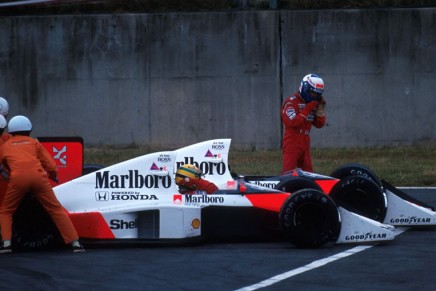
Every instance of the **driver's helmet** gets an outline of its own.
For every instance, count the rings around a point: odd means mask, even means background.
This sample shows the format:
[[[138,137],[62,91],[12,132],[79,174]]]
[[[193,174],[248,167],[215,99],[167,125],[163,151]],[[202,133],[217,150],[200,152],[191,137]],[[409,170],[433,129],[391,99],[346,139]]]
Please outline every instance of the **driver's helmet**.
[[[319,100],[321,97],[324,91],[324,82],[322,78],[315,74],[308,74],[302,79],[299,90],[300,95],[306,103],[308,103],[315,100]]]
[[[192,179],[200,179],[202,175],[202,174],[201,170],[197,167],[191,164],[184,164],[183,166],[179,167],[177,171],[176,170],[175,181],[178,186],[182,185],[186,186],[186,183],[190,181]]]

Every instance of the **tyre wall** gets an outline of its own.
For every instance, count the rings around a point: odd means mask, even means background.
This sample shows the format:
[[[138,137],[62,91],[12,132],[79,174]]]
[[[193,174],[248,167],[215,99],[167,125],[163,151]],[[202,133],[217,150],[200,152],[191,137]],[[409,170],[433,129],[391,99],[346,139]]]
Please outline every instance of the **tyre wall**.
[[[118,145],[139,144],[168,147],[178,147],[213,138],[233,138],[233,146],[241,148],[279,149],[282,131],[279,112],[282,99],[297,90],[301,77],[310,72],[321,74],[326,83],[328,125],[321,130],[313,129],[312,142],[314,147],[363,146],[416,142],[436,139],[436,114],[436,100],[433,95],[436,77],[436,9],[396,9],[387,10],[252,11],[242,12],[94,15],[20,16],[0,17],[0,95],[8,98],[11,106],[10,115],[25,114],[34,122],[34,136],[82,136],[88,145],[114,144]]]

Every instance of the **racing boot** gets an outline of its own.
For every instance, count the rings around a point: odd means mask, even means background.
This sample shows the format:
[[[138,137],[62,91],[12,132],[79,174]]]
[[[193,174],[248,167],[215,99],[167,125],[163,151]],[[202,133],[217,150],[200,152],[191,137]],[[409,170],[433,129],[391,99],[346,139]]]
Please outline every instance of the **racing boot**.
[[[73,253],[79,253],[84,252],[86,251],[84,247],[82,246],[78,240],[76,240],[71,243]]]
[[[11,246],[11,241],[9,240],[5,240],[0,248],[0,254],[4,254],[13,252],[12,251]]]

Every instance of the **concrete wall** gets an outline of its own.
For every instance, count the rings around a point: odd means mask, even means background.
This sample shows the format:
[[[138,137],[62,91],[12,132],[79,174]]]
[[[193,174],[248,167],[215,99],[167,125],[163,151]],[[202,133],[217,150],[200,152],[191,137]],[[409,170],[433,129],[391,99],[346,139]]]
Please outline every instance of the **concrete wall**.
[[[0,17],[0,95],[9,99],[12,115],[21,114],[29,116],[34,124],[34,136],[83,136],[87,145],[108,144],[124,145],[133,143],[169,147],[177,147],[212,138],[231,137],[236,148],[279,149],[282,130],[279,113],[282,98],[296,90],[302,77],[311,71],[322,75],[326,83],[328,126],[320,130],[313,129],[313,146],[347,146],[407,143],[436,138],[435,91],[436,9],[400,9],[396,10],[357,10],[279,11],[163,14],[8,17]]]
[[[321,130],[313,130],[313,138],[317,146],[333,146],[376,145],[398,143],[410,143],[419,141],[436,139],[436,99],[434,93],[436,89],[436,9],[406,9],[404,10],[353,10],[304,12],[283,14],[283,24],[288,30],[288,34],[283,33],[283,78],[285,82],[285,92],[289,92],[305,70],[314,71],[324,76],[326,84],[325,96],[328,100],[328,126]]]

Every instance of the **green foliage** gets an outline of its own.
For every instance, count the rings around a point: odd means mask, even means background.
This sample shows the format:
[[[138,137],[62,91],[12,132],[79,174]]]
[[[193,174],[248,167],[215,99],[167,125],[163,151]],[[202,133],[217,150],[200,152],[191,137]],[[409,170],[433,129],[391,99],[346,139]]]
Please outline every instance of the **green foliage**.
[[[427,144],[404,146],[394,146],[359,148],[313,149],[312,156],[315,172],[321,174],[328,175],[336,168],[347,163],[355,162],[368,166],[381,178],[397,186],[436,186],[436,144]],[[280,150],[258,151],[249,151],[230,149],[229,162],[232,171],[242,175],[279,175],[281,171],[282,155]],[[98,164],[107,166],[149,153],[161,150],[135,146],[125,148],[107,147],[85,149],[85,164]]]
[[[314,168],[318,172],[325,174],[331,173],[334,169],[343,164],[351,162],[355,162],[363,164],[374,170],[380,178],[390,182],[397,186],[436,186],[436,145],[432,144],[427,145],[393,146],[364,148],[338,149],[321,149],[313,151]]]

